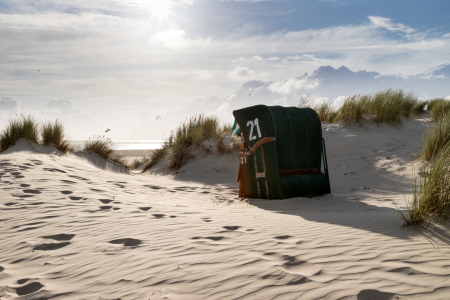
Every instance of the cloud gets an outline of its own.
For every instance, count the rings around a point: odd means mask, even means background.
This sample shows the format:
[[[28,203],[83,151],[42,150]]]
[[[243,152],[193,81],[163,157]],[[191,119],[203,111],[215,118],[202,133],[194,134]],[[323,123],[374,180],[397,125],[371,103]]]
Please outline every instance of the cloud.
[[[0,14],[0,28],[24,31],[34,31],[38,30],[43,31],[47,31],[68,32],[72,34],[98,32],[111,32],[111,30],[126,30],[132,28],[139,28],[145,24],[143,21],[135,19],[126,18],[96,13],[90,13],[72,14],[56,12],[47,12],[49,13],[27,14]]]
[[[70,100],[51,100],[44,108],[44,110],[51,113],[55,113],[62,114],[68,116],[81,113],[83,109],[79,108],[75,108]]]
[[[196,80],[203,81],[208,81],[211,77],[212,76],[211,73],[205,70],[201,70],[196,72],[196,77],[195,75]]]
[[[1,101],[0,99],[0,110],[7,111],[16,111],[16,110],[19,106],[20,103],[12,97],[3,97]]]
[[[331,103],[334,109],[336,109],[340,108],[343,104],[345,100],[348,97],[344,96],[340,96],[336,98],[331,102],[333,103]]]
[[[288,79],[288,80],[271,83],[268,88],[271,92],[283,94],[288,94],[293,92],[294,91],[303,89],[308,90],[314,89],[318,87],[319,85],[319,81],[317,80],[310,80],[306,78],[296,78],[294,79]]]
[[[256,55],[252,57],[252,60],[256,60],[260,61],[264,60],[261,56],[257,55]]]
[[[234,80],[242,81],[243,80],[248,80],[254,77],[255,76],[255,72],[247,67],[237,66],[235,69],[228,74],[228,77]]]
[[[163,44],[166,48],[177,49],[183,48],[187,47],[190,42],[190,38],[188,34],[183,30],[179,29],[170,29],[166,31],[159,31],[151,38],[150,42],[153,43],[157,43],[159,42]]]
[[[391,31],[398,31],[410,34],[414,32],[415,31],[414,29],[400,23],[396,24],[394,24],[390,18],[386,18],[377,16],[369,16],[369,19],[371,23],[378,27],[381,27]]]

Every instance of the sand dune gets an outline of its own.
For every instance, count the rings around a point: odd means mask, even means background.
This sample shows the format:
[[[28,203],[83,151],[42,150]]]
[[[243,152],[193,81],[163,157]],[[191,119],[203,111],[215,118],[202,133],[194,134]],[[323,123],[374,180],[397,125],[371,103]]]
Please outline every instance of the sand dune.
[[[296,198],[279,201],[237,199],[237,155],[199,155],[176,174],[169,173],[162,162],[146,175],[134,174],[117,164],[105,161],[93,154],[79,153],[63,155],[53,148],[30,144],[22,140],[15,146],[0,155],[0,241],[0,299],[446,299],[450,294],[450,241],[446,225],[438,225],[422,231],[404,227],[391,199],[404,209],[403,195],[411,195],[411,166],[414,160],[412,153],[420,148],[423,130],[429,125],[426,119],[404,120],[402,127],[367,124],[362,127],[323,123],[331,175],[332,194],[315,198]]]

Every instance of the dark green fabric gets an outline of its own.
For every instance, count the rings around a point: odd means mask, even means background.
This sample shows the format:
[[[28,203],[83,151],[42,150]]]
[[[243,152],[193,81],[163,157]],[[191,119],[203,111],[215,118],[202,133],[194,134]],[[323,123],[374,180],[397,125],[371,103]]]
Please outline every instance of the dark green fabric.
[[[326,155],[322,141],[322,132],[320,119],[315,111],[309,108],[304,108],[258,105],[234,111],[233,114],[240,127],[249,147],[253,147],[256,142],[265,137],[275,137],[275,142],[264,144],[252,155],[248,156],[253,197],[269,199],[280,199],[301,196],[311,196],[330,193],[330,186],[327,166],[325,165],[326,174],[309,174],[287,175],[280,176],[280,170],[290,170],[320,168],[322,159],[326,160]],[[256,173],[265,172],[265,178],[256,178]]]

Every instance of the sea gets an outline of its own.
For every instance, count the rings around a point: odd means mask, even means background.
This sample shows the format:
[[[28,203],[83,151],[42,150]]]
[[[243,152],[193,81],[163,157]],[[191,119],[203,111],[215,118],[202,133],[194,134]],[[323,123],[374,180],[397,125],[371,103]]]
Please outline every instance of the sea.
[[[163,140],[121,140],[123,141],[118,140],[120,141],[113,141],[115,146],[114,149],[117,150],[149,150],[158,149],[162,148],[162,146],[164,142]],[[85,141],[83,140],[73,140],[68,142],[77,149],[79,149],[84,145]]]

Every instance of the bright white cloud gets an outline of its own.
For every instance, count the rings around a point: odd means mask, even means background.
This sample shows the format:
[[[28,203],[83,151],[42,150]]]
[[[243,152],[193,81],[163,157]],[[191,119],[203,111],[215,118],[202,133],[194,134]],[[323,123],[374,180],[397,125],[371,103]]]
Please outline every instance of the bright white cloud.
[[[272,92],[283,94],[288,94],[293,92],[296,90],[304,89],[309,90],[314,89],[318,87],[319,83],[317,80],[310,80],[306,78],[299,79],[297,78],[292,78],[294,79],[290,79],[283,81],[274,82],[269,85],[268,89]]]
[[[196,72],[196,76],[195,78],[200,81],[207,81],[211,78],[212,74],[209,72],[205,70],[200,70],[202,71],[198,71]]]
[[[126,30],[131,28],[129,27],[139,28],[145,25],[143,21],[127,18],[123,18],[107,15],[94,13],[72,14],[61,13],[51,12],[53,13],[33,14],[0,14],[0,28],[4,28],[22,31],[36,30],[47,31],[55,31],[71,33],[88,32],[99,32],[106,33],[112,30]]]
[[[228,77],[234,80],[241,81],[249,80],[255,77],[256,73],[252,70],[247,67],[237,66],[235,69],[228,74]]]
[[[183,30],[177,29],[169,29],[171,30],[163,31],[159,31],[151,38],[150,42],[152,43],[156,43],[160,42],[161,43],[167,48],[176,49],[183,48],[187,47],[190,42],[190,38],[188,34]]]
[[[257,55],[256,55],[252,57],[252,60],[256,60],[260,61],[264,60],[261,56]]]
[[[369,16],[369,19],[371,23],[378,27],[381,27],[391,31],[397,31],[404,32],[410,34],[414,32],[415,30],[405,25],[400,23],[394,24],[390,18],[386,18],[377,16]]]

